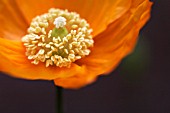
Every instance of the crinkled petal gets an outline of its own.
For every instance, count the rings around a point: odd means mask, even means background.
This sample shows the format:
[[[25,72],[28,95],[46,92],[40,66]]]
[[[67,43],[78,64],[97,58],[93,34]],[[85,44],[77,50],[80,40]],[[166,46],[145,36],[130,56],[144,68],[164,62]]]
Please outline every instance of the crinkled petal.
[[[72,64],[70,68],[61,68],[54,66],[53,68],[52,66],[47,68],[45,67],[44,63],[41,63],[37,65],[31,64],[30,59],[29,61],[25,55],[25,49],[22,44],[22,43],[17,41],[13,41],[5,39],[0,38],[0,49],[1,47],[0,56],[0,71],[8,74],[14,77],[28,79],[32,79],[30,80],[37,79],[52,80],[52,79],[68,77],[75,75],[81,72],[82,71],[84,71],[84,68],[79,66],[75,64]]]
[[[25,19],[22,14],[18,8],[18,7],[14,0],[0,0],[0,23],[1,21],[0,26],[1,24],[0,31],[0,37],[3,38],[14,40],[20,40],[21,36],[23,36],[25,34],[27,26],[29,25],[27,24]]]
[[[146,22],[149,19],[150,15],[151,2],[147,1],[149,0],[144,0],[144,1],[137,5],[133,4],[132,5],[130,10],[120,18],[109,26],[108,29],[96,37],[94,38],[95,42],[94,46],[91,51],[90,55],[78,61],[77,60],[77,64],[81,65],[86,65],[88,70],[92,73],[96,74],[96,76],[101,74],[108,73],[114,69],[119,63],[123,57],[124,57],[132,51],[136,43],[139,32],[141,28]]]
[[[73,11],[79,13],[81,17],[86,19],[90,24],[94,31],[93,33],[94,35],[95,36],[101,32],[106,29],[107,25],[114,21],[126,12],[129,8],[131,4],[131,0],[40,0],[42,1],[36,0],[16,0],[21,10],[27,19],[29,23],[34,17],[43,13],[47,12],[47,10],[53,7],[63,9],[68,9],[69,11]]]
[[[49,9],[54,7],[55,0],[15,0],[18,5],[18,7],[25,17],[28,23],[30,23],[34,17],[35,17],[42,14],[47,13]]]
[[[63,87],[63,88],[76,89],[80,88],[84,86],[92,83],[96,80],[96,76],[92,75],[94,74],[89,73],[87,69],[83,70],[85,71],[80,71],[82,72],[71,77],[59,78],[54,80],[55,85]]]

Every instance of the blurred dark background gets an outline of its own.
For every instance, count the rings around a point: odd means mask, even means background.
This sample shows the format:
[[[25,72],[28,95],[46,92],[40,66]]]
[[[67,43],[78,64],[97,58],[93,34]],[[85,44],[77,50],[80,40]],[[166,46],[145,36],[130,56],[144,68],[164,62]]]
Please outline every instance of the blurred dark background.
[[[65,113],[170,113],[170,59],[170,35],[170,0],[155,0],[154,2],[152,13],[152,18],[147,24],[141,31],[140,38],[134,53],[125,58],[115,71],[112,72],[109,76],[105,76],[101,77],[93,84],[81,89],[77,90],[64,90],[64,107]],[[55,88],[52,82],[46,81],[31,81],[15,79],[7,76],[3,74],[0,74],[0,113],[55,113],[55,97],[56,95]]]

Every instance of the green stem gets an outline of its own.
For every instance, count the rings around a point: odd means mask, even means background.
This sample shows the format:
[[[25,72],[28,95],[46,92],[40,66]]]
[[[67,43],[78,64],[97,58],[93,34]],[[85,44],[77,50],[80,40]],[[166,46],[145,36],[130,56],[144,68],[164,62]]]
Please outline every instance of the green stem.
[[[62,91],[63,90],[62,87],[56,86],[56,94],[57,98],[56,96],[57,110],[56,108],[57,112],[58,113],[63,113],[63,104]]]

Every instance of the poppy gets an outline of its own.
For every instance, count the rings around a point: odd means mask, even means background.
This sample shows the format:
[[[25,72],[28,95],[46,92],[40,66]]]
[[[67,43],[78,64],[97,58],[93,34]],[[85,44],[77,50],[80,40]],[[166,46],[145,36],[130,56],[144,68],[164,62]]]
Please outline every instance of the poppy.
[[[152,3],[148,0],[78,0],[42,0],[40,1],[36,0],[1,0],[0,3],[0,50],[0,71],[17,78],[21,78],[31,80],[53,80],[56,85],[66,88],[79,88],[91,83],[94,82],[99,75],[104,75],[110,73],[120,62],[124,57],[133,51],[138,38],[137,38],[140,30],[148,20],[150,17],[150,12]],[[37,49],[28,52],[28,48],[32,46],[27,39],[33,35],[33,40],[37,36],[41,35],[38,28],[31,31],[32,22],[40,22],[38,18],[44,22],[48,22],[42,19],[44,15],[48,14],[51,10],[55,12],[56,11],[67,13],[68,15],[75,14],[79,20],[84,21],[85,31],[80,31],[84,33],[84,35],[80,34],[86,41],[81,45],[84,49],[72,55],[76,59],[70,60],[72,57],[65,53],[72,50],[65,46],[60,47],[63,51],[59,53],[60,49],[55,51],[57,52],[49,54],[50,49],[54,49],[46,43],[46,49],[38,49],[39,53],[48,53],[47,57],[37,60],[36,59],[40,57],[27,55],[34,53]],[[63,38],[61,40],[66,40],[62,37],[66,37],[71,32],[73,32],[71,35],[74,35],[74,30],[71,31],[70,25],[78,32],[78,27],[83,28],[78,21],[75,19],[77,23],[76,25],[71,24],[67,21],[69,18],[73,19],[75,15],[64,18],[63,13],[54,20],[48,23],[50,27],[48,27],[48,32],[52,32],[49,37],[52,37],[48,43],[52,40],[60,40],[57,36]],[[62,59],[63,63],[62,63],[52,58],[56,56],[55,58]],[[40,37],[34,40],[35,44]],[[33,32],[37,35],[34,37]],[[61,30],[54,31],[60,28]],[[77,45],[81,43],[76,42]],[[47,24],[43,24],[44,27]],[[80,46],[76,46],[76,47],[80,48]],[[68,58],[62,58],[66,56]],[[43,48],[42,44],[40,44]]]

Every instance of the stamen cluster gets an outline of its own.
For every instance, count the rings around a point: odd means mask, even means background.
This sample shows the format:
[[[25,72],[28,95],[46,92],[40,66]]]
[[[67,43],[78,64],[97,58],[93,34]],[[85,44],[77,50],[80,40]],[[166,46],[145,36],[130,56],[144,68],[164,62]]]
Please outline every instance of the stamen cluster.
[[[89,24],[85,20],[80,18],[79,14],[78,14],[74,12],[69,12],[66,10],[54,9],[50,9],[48,13],[38,16],[33,19],[29,28],[28,29],[28,34],[23,37],[22,40],[23,43],[26,48],[26,55],[31,62],[36,65],[40,62],[45,62],[46,66],[47,67],[51,65],[54,65],[60,67],[70,67],[71,63],[76,61],[77,60],[90,54],[90,50],[89,47],[92,47],[94,42],[93,43],[92,34],[91,36],[92,29],[89,28]],[[57,18],[61,18],[66,19],[66,23],[62,24],[61,22],[57,24],[55,25],[53,24]],[[56,25],[60,26],[56,28]]]

